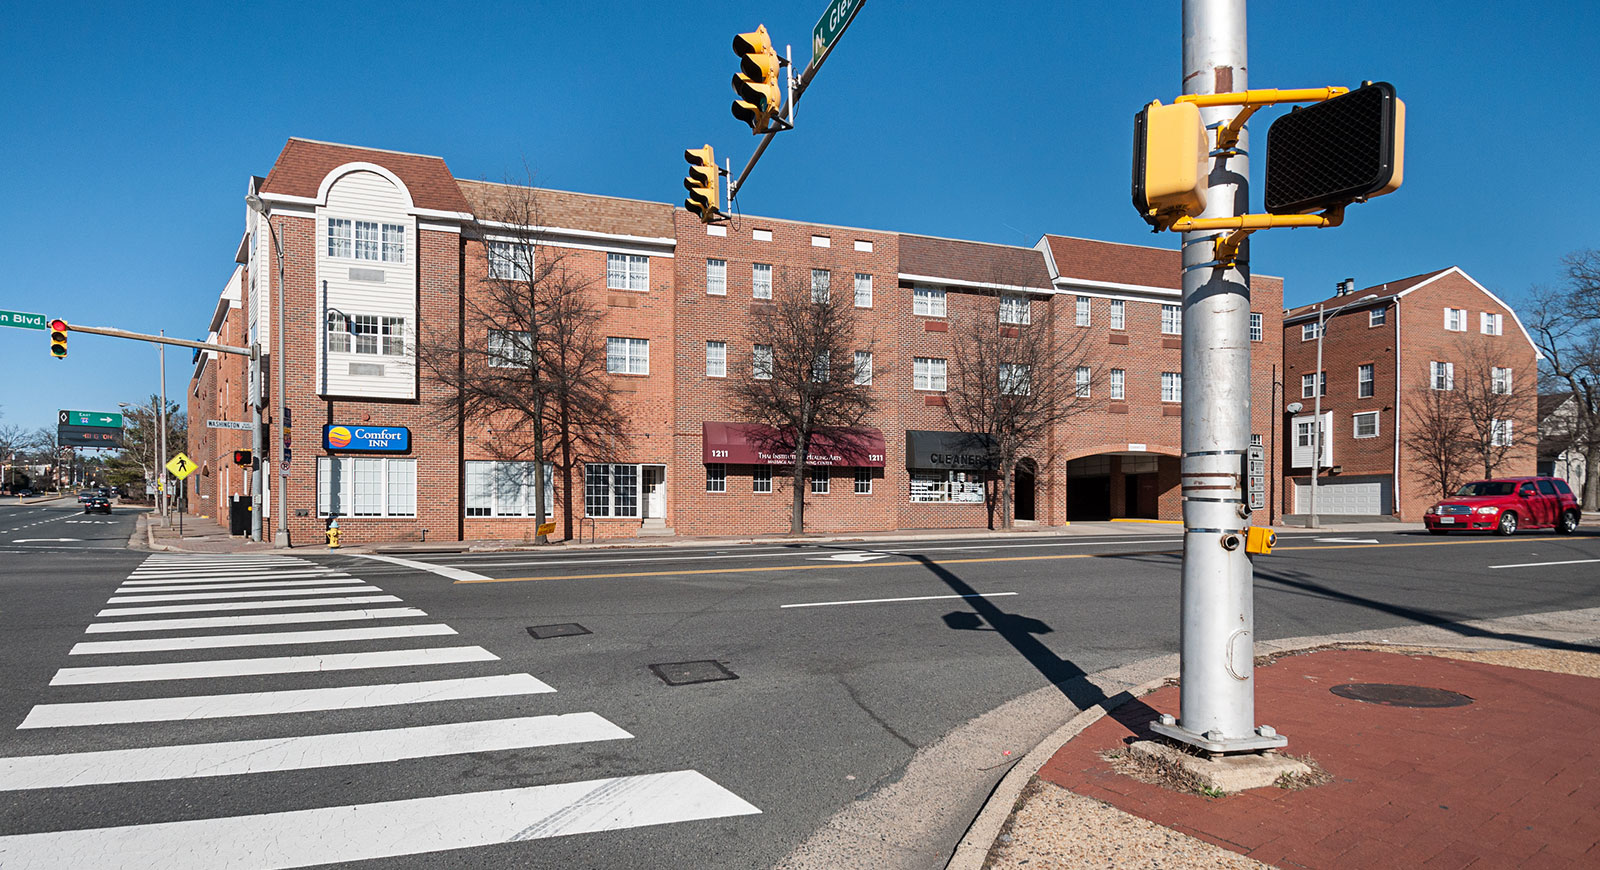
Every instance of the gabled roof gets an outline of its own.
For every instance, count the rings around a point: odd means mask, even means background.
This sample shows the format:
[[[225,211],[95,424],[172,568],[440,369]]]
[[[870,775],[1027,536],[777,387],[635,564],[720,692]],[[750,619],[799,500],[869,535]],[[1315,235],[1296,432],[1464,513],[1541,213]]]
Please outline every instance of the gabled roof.
[[[900,274],[908,278],[928,278],[962,284],[992,287],[1024,288],[1048,291],[1054,288],[1042,253],[1036,249],[969,241],[902,234],[899,238]]]
[[[278,195],[310,200],[317,198],[329,173],[341,166],[352,163],[367,163],[382,167],[397,176],[409,192],[415,208],[457,214],[470,213],[471,210],[443,158],[292,138],[287,143],[261,187],[262,196]]]
[[[1538,419],[1542,422],[1561,407],[1571,400],[1574,394],[1569,391],[1551,393],[1543,393],[1538,396],[1537,409]]]
[[[1182,267],[1181,254],[1178,250],[1131,245],[1046,234],[1039,245],[1046,248],[1054,267],[1054,274],[1062,279],[1159,288],[1182,291]]]
[[[457,186],[479,221],[494,221],[525,210],[518,205],[515,198],[531,192],[530,210],[543,227],[565,229],[660,240],[675,238],[674,207],[670,204],[479,181],[457,180]]]
[[[1314,312],[1319,305],[1336,306],[1367,295],[1376,295],[1381,300],[1402,295],[1458,267],[1448,267],[1442,269],[1372,286],[1346,294],[1336,294],[1325,299],[1287,310],[1286,316],[1291,317],[1310,312]]]

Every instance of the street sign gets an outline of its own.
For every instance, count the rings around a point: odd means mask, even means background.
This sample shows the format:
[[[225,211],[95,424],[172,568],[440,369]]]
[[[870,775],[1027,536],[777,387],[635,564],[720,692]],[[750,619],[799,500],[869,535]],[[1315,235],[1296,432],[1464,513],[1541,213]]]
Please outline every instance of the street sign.
[[[44,330],[48,329],[48,320],[44,315],[21,312],[0,310],[0,326]]]
[[[61,447],[84,447],[119,448],[124,446],[123,429],[97,426],[81,426],[57,425],[57,439]]]
[[[244,421],[206,420],[206,427],[214,429],[223,429],[249,431],[252,427],[252,423]]]
[[[549,535],[555,533],[556,523],[554,522],[548,522],[537,526],[537,534],[542,535]]]
[[[1247,506],[1250,511],[1266,509],[1266,466],[1265,447],[1258,445],[1251,445],[1246,456],[1246,479]]]
[[[288,460],[284,460],[281,464],[280,469],[280,477],[287,478],[290,476],[290,463]]]
[[[829,48],[848,23],[862,0],[832,0],[814,27],[813,34],[813,64]]]
[[[183,480],[195,472],[197,467],[193,461],[183,453],[180,452],[169,460],[165,466],[178,480]]]
[[[63,410],[58,413],[58,424],[65,426],[123,428],[124,420],[122,413],[111,412],[77,411]]]

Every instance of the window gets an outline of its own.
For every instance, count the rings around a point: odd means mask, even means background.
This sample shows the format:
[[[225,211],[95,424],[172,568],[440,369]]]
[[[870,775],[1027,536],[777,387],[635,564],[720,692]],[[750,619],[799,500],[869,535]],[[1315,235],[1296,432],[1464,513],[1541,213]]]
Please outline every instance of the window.
[[[382,244],[381,257],[382,262],[399,263],[405,262],[405,227],[401,225],[389,224],[382,224],[381,239]]]
[[[773,492],[772,475],[772,470],[770,466],[754,466],[752,477],[752,491],[756,493],[769,493]]]
[[[727,264],[725,260],[708,258],[706,262],[706,291],[708,295],[726,295]]]
[[[1121,369],[1112,369],[1110,372],[1110,381],[1109,385],[1110,395],[1110,399],[1114,401],[1121,401],[1125,400],[1125,370]]]
[[[726,465],[722,463],[710,463],[706,466],[706,492],[723,493],[727,491],[726,470]]]
[[[831,298],[831,271],[823,269],[811,269],[811,301],[816,304],[827,304]]]
[[[317,456],[317,483],[318,515],[322,517],[408,517],[416,515],[416,460],[412,459]]]
[[[1360,364],[1358,368],[1358,398],[1370,398],[1374,396],[1374,364]]]
[[[772,265],[762,263],[754,263],[752,269],[752,297],[758,299],[772,299]]]
[[[1465,331],[1466,327],[1466,309],[1444,308],[1444,328],[1448,331]]]
[[[813,383],[827,383],[830,379],[831,351],[825,351],[812,358],[811,375]]]
[[[706,346],[706,373],[708,377],[722,378],[726,376],[726,343],[721,341],[707,341]]]
[[[1513,442],[1512,433],[1512,421],[1508,419],[1491,419],[1491,440],[1492,446],[1501,447],[1511,447]]]
[[[756,379],[764,380],[773,378],[773,349],[771,345],[757,344],[753,346],[752,361],[752,376]]]
[[[536,496],[535,492],[534,463],[522,461],[466,461],[464,465],[466,496],[465,515],[469,517],[494,517],[535,516]],[[554,514],[554,467],[547,462],[544,467],[544,514],[548,517]]]
[[[585,505],[586,517],[638,517],[638,464],[585,464]]]
[[[398,263],[405,262],[405,226],[398,224],[381,224],[377,222],[329,218],[327,226],[327,256],[332,257]]]
[[[1294,431],[1294,440],[1291,458],[1291,467],[1300,468],[1311,468],[1315,454],[1313,440],[1317,435],[1313,427],[1316,418],[1309,416],[1301,416],[1293,419]],[[1333,455],[1331,432],[1333,412],[1323,412],[1320,422],[1321,467],[1331,467]]]
[[[1031,366],[1024,364],[1001,363],[999,366],[998,379],[999,388],[1002,395],[1028,395],[1031,391]]]
[[[404,318],[382,317],[381,324],[382,354],[392,356],[405,356],[405,322]]]
[[[328,323],[330,331],[329,350],[348,350],[358,354],[401,356],[405,354],[404,318],[382,317],[374,315],[349,315],[348,320],[348,334],[338,341],[334,341],[333,334],[338,316],[330,312]]]
[[[1453,390],[1453,363],[1447,362],[1430,361],[1430,381],[1432,390],[1446,391]]]
[[[649,341],[645,339],[616,337],[607,337],[607,372],[612,373],[620,373],[644,375],[649,373]]]
[[[914,389],[943,392],[946,388],[947,360],[943,359],[914,357]]]
[[[1320,386],[1320,396],[1326,396],[1326,372],[1322,372],[1320,378],[1315,374],[1308,374],[1302,375],[1302,398],[1309,398],[1319,395],[1318,387]]]
[[[914,288],[914,316],[941,317],[946,317],[946,292],[942,289],[918,286]]]
[[[1031,304],[1026,296],[1005,294],[1001,296],[999,306],[999,323],[1006,324],[1024,325],[1031,322]]]
[[[1359,439],[1376,437],[1379,433],[1379,415],[1377,411],[1358,413],[1353,416],[1354,428],[1353,437]]]
[[[1260,342],[1264,340],[1263,327],[1263,315],[1258,312],[1251,312],[1249,316],[1249,340],[1253,342]]]
[[[328,312],[326,318],[327,352],[351,352],[352,332],[346,316],[335,312]]]
[[[1492,372],[1492,392],[1496,394],[1510,395],[1512,391],[1512,369],[1508,367],[1493,367]]]
[[[1369,328],[1380,326],[1386,323],[1387,307],[1377,307],[1369,310]]]
[[[810,491],[814,494],[828,494],[830,490],[830,469],[826,467],[811,467],[807,469],[810,482]]]
[[[1091,385],[1092,371],[1089,366],[1077,366],[1075,374],[1076,397],[1086,397],[1091,396]]]
[[[607,254],[607,289],[629,290],[641,292],[648,291],[649,271],[649,258],[645,256],[611,253]]]
[[[519,331],[488,330],[487,353],[488,364],[492,367],[506,367],[510,368],[526,366],[531,362],[532,356],[528,333]]]
[[[854,471],[854,492],[857,494],[871,494],[873,482],[873,473],[871,467],[857,467]]]
[[[352,244],[353,234],[352,230],[353,222],[347,219],[335,219],[329,218],[327,228],[327,257],[353,258],[353,249]]]
[[[912,470],[910,474],[910,501],[915,503],[944,502],[979,504],[984,502],[983,476],[974,472],[940,471],[924,471]]]
[[[1502,315],[1498,313],[1484,312],[1480,312],[1480,331],[1482,334],[1498,336],[1502,334]]]
[[[856,308],[871,308],[873,294],[872,275],[864,273],[855,273],[854,284],[854,302]]]
[[[486,246],[488,265],[488,275],[489,279],[531,281],[532,249],[531,245],[499,241],[487,241]]]
[[[873,356],[871,352],[858,351],[854,352],[854,385],[870,385],[872,382]]]
[[[355,221],[355,238],[354,251],[356,260],[379,260],[379,226],[378,222],[362,221]]]
[[[1090,326],[1092,321],[1091,299],[1086,296],[1077,296],[1075,300],[1075,326],[1082,327]]]
[[[1161,375],[1161,387],[1162,393],[1161,398],[1163,402],[1182,402],[1182,385],[1180,373],[1164,372]]]
[[[1319,324],[1314,321],[1302,324],[1302,341],[1316,340],[1319,336]]]
[[[1182,311],[1180,306],[1163,304],[1161,314],[1161,333],[1166,334],[1182,334]]]
[[[1124,330],[1126,327],[1126,308],[1124,300],[1116,299],[1110,301],[1110,327],[1114,330]]]

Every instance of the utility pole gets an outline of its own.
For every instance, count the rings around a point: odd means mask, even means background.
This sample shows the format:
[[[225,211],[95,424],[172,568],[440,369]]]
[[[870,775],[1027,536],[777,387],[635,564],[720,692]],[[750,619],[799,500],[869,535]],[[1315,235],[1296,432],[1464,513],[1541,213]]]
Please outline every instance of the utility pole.
[[[1215,241],[1226,232],[1201,230],[1183,233],[1182,439],[1181,478],[1185,532],[1182,569],[1181,682],[1180,717],[1151,724],[1158,733],[1212,753],[1239,753],[1283,746],[1288,742],[1269,728],[1257,729],[1254,721],[1252,564],[1244,546],[1248,516],[1242,473],[1251,433],[1249,312],[1251,308],[1248,240],[1232,264],[1217,261]],[[1235,93],[1247,90],[1246,0],[1183,0],[1183,94]],[[1203,218],[1232,218],[1249,212],[1249,135],[1242,131],[1236,144],[1211,152]],[[1204,126],[1213,131],[1239,114],[1238,106],[1201,107]]]
[[[167,443],[167,421],[166,410],[167,406],[165,372],[165,344],[159,344],[158,348],[160,375],[160,405],[158,417],[159,433],[158,437],[159,453],[156,472],[157,473],[159,510],[165,524],[171,525],[168,513],[168,505],[166,481]],[[164,338],[164,329],[157,333]]]

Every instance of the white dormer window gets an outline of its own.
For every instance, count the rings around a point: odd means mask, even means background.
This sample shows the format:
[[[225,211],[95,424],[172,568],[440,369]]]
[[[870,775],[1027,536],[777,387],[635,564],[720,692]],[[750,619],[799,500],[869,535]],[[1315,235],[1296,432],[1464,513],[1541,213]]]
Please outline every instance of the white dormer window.
[[[404,225],[345,219],[329,218],[327,226],[327,256],[332,257],[380,262],[405,263],[405,229]]]

